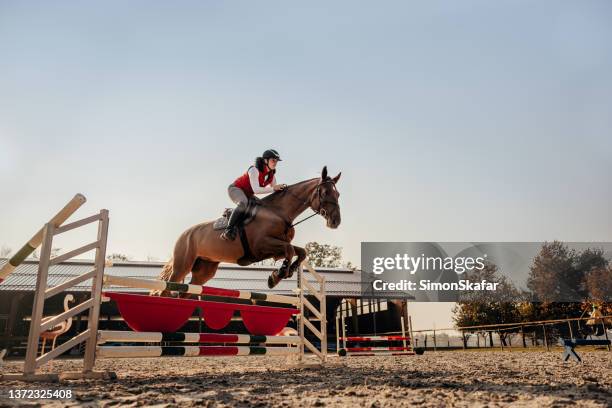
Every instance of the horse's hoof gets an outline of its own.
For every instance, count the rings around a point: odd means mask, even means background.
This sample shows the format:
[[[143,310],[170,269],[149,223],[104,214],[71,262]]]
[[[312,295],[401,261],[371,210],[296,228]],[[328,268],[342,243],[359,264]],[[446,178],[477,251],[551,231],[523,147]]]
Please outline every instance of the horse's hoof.
[[[271,274],[268,278],[268,288],[271,289],[275,287],[277,283],[278,282],[275,282],[272,275]]]

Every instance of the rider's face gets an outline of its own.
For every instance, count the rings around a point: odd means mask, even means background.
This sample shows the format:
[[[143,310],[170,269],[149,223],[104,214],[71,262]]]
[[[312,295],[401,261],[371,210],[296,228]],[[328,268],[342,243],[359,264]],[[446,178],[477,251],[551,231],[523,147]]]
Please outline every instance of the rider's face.
[[[273,170],[275,169],[278,162],[278,160],[273,158],[269,158],[268,160],[267,158],[267,164],[269,168]]]

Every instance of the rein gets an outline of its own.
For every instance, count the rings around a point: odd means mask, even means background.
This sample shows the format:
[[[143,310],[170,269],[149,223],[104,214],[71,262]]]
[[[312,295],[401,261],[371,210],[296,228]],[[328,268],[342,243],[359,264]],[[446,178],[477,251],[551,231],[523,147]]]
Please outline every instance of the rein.
[[[294,227],[303,222],[306,221],[311,218],[319,214],[318,212],[314,212],[314,213],[297,222],[290,225],[289,228],[290,228]]]

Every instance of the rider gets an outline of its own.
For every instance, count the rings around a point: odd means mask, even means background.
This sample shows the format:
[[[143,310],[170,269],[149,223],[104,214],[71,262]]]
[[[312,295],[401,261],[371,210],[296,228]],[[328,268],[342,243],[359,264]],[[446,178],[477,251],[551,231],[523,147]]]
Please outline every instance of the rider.
[[[283,190],[286,186],[285,184],[277,184],[275,176],[277,163],[281,160],[280,156],[277,151],[273,149],[269,149],[264,152],[261,157],[256,158],[254,166],[250,166],[246,172],[235,180],[228,188],[228,193],[231,200],[237,205],[236,209],[232,212],[225,231],[221,234],[221,239],[232,241],[236,238],[236,226],[242,219],[245,214],[249,198],[256,194],[266,194],[275,191]]]

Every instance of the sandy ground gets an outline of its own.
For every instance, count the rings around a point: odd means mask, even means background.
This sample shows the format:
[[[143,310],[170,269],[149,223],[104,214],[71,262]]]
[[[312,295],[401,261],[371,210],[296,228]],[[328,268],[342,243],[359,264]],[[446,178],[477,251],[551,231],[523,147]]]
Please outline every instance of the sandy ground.
[[[97,369],[111,369],[118,373],[119,381],[75,381],[64,383],[62,387],[71,389],[77,397],[72,400],[42,402],[47,406],[216,406],[300,407],[343,406],[385,407],[408,406],[434,407],[455,406],[475,407],[522,406],[553,407],[572,405],[591,407],[612,407],[612,352],[580,352],[585,363],[563,362],[558,352],[452,352],[447,351],[416,356],[392,356],[340,358],[333,356],[324,368],[299,368],[283,357],[191,358],[99,360]],[[40,402],[8,399],[8,389],[53,388],[54,384],[28,384],[4,381],[0,385],[0,406],[39,406]],[[55,371],[76,369],[81,365],[76,359],[53,362]],[[16,372],[21,365],[16,362],[7,362],[2,372]]]

